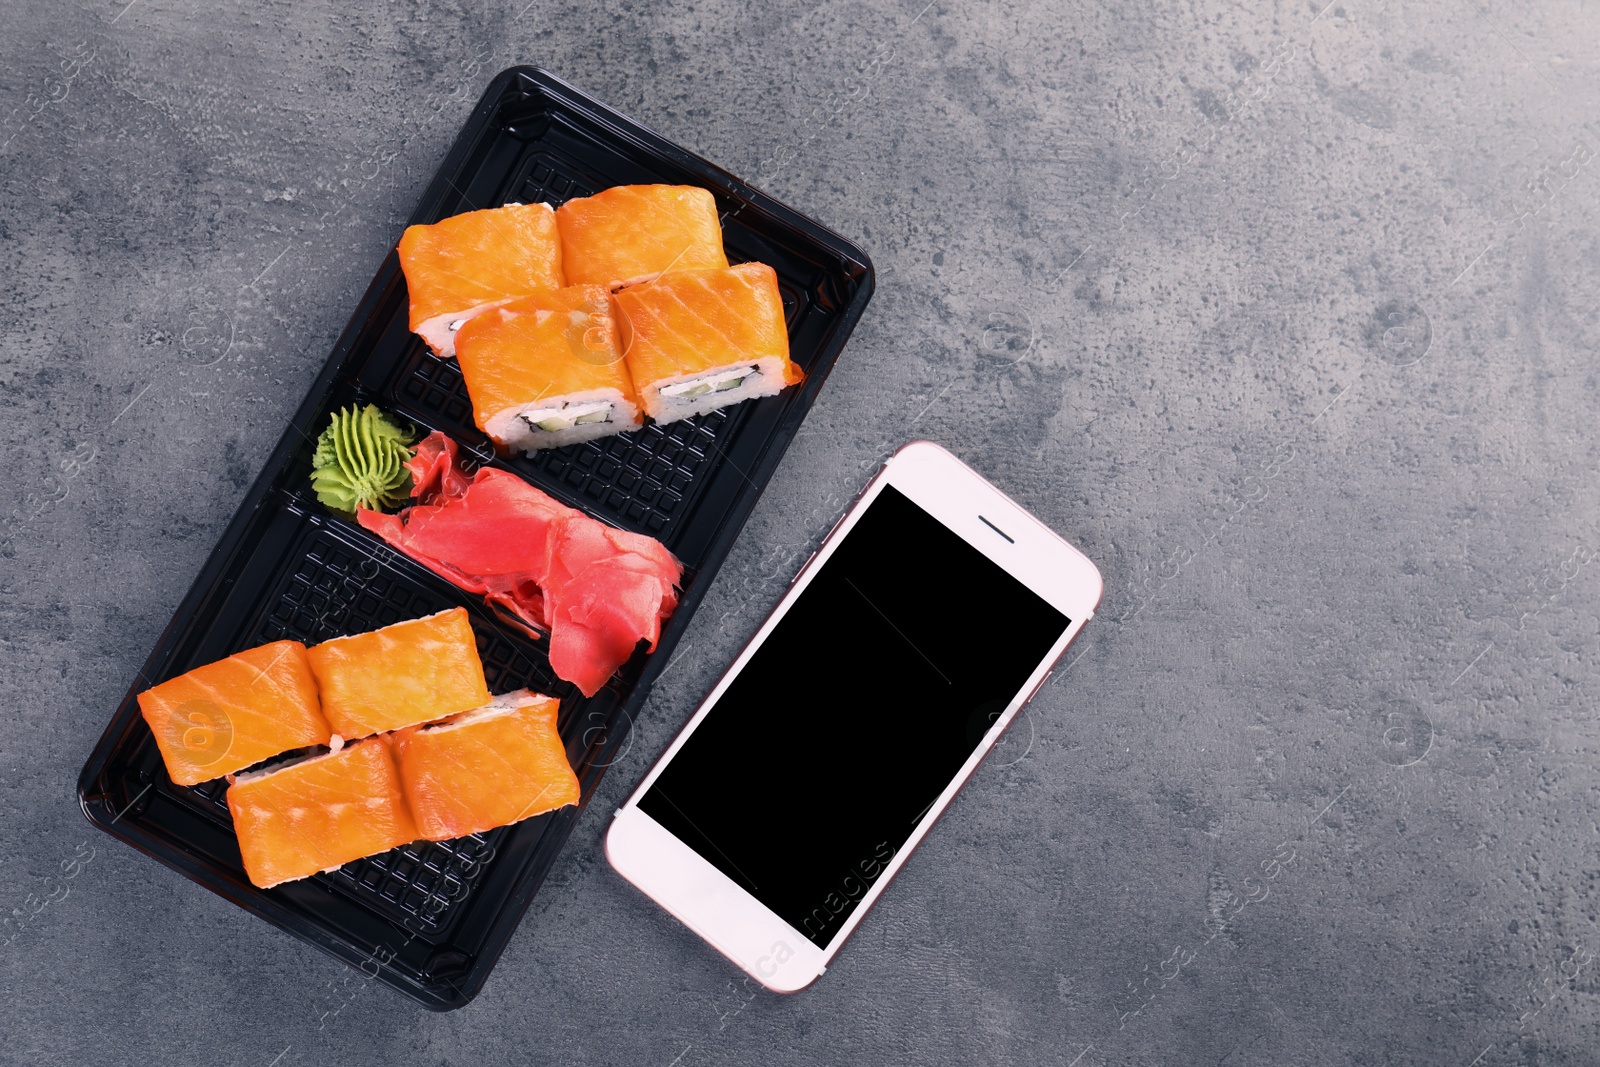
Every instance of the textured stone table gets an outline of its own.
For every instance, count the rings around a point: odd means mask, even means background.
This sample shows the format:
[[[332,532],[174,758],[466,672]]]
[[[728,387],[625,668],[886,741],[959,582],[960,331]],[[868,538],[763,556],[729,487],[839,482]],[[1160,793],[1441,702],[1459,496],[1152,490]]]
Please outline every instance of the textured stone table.
[[[801,4],[238,3],[9,0],[0,52],[0,339],[8,514],[0,569],[0,914],[16,914],[0,957],[4,1064],[400,1064],[1578,1064],[1600,1058],[1600,861],[1597,857],[1600,319],[1600,18],[1589,4],[1455,0],[1160,4],[875,2]],[[301,397],[475,99],[495,71],[521,61],[547,67],[861,242],[877,261],[879,293],[686,638],[689,652],[662,684],[479,1000],[434,1016],[85,825],[73,792],[83,759]],[[945,443],[1085,549],[1107,576],[1107,602],[1078,647],[814,989],[788,999],[752,993],[720,959],[611,873],[599,850],[606,820],[882,455],[915,435]],[[981,609],[951,589],[951,626],[981,624]]]

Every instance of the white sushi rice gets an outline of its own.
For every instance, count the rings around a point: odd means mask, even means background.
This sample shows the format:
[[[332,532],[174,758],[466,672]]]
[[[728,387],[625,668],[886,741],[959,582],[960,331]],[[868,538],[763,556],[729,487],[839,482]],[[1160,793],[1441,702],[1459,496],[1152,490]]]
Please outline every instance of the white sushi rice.
[[[659,380],[645,385],[640,394],[646,411],[656,422],[667,423],[701,414],[750,399],[775,395],[784,388],[784,361],[778,356],[732,364],[689,375]]]
[[[609,388],[575,393],[556,398],[544,399],[502,410],[488,420],[487,433],[499,444],[512,450],[531,453],[538,450],[578,443],[638,428],[641,424],[638,410],[633,401],[619,389]]]
[[[553,698],[535,694],[525,688],[495,697],[488,704],[479,708],[459,713],[446,719],[423,726],[422,730],[429,733],[446,731],[455,728],[474,724],[511,714],[529,705],[544,703]]]
[[[329,751],[298,755],[257,769],[231,776],[230,784],[238,784],[252,782],[288,769],[329,759],[339,754],[344,746],[343,740],[339,738],[339,747],[331,747]]]

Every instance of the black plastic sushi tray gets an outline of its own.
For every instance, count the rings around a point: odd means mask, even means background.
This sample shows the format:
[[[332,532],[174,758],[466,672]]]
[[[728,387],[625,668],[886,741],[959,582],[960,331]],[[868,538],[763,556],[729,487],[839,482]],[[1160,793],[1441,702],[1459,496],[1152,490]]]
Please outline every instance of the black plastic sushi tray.
[[[804,383],[781,394],[688,420],[515,459],[500,458],[475,426],[457,364],[434,357],[407,327],[407,292],[396,254],[389,254],[298,412],[120,705],[81,774],[78,793],[89,821],[248,910],[438,1011],[462,1006],[478,993],[581,814],[574,806],[482,835],[441,843],[417,843],[269,890],[256,889],[245,877],[224,797],[225,781],[183,788],[171,783],[135,700],[137,692],[209,661],[279,638],[316,642],[461,605],[469,609],[492,692],[527,687],[561,697],[560,730],[587,803],[868,302],[874,286],[871,261],[853,244],[539,68],[517,67],[498,74],[482,97],[411,219],[414,225],[512,201],[558,203],[622,183],[693,184],[712,190],[720,209],[729,261],[760,260],[776,268],[785,305],[792,357],[808,374]],[[509,469],[550,494],[606,522],[661,539],[686,565],[681,602],[651,655],[641,649],[595,697],[589,699],[551,674],[543,645],[500,621],[476,596],[460,591],[317,502],[308,481],[314,439],[334,409],[366,402],[460,441],[464,457]]]

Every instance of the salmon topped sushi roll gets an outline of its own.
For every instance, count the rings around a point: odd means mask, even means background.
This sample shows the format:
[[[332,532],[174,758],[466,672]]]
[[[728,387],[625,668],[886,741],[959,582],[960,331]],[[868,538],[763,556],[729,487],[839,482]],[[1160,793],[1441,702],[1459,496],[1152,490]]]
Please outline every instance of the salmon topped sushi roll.
[[[273,642],[197,668],[138,694],[140,710],[153,734],[172,782],[187,787],[232,773],[292,749],[328,744],[331,730],[322,713],[317,689],[304,644],[288,640]]]
[[[394,735],[394,748],[400,776],[422,839],[446,840],[514,823],[579,801],[579,786],[557,731],[558,700],[522,690],[499,697],[488,705],[437,724],[402,731]]]
[[[365,633],[333,639],[311,647],[307,653],[321,693],[323,713],[335,732],[346,738],[362,737],[415,725],[481,706],[491,700],[467,611],[459,607],[419,619],[402,622]]]
[[[644,409],[657,422],[667,423],[753,398],[774,395],[805,376],[789,359],[788,335],[775,271],[763,263],[747,263],[729,268],[675,272],[616,292],[614,302],[625,356]]]
[[[594,284],[613,287],[668,272],[728,266],[714,197],[708,190],[694,186],[632,185],[609,188],[592,196],[566,201],[556,212],[566,276],[570,284]]]
[[[565,286],[560,243],[553,208],[543,204],[509,204],[498,208],[470,211],[433,224],[408,227],[399,241],[398,252],[410,296],[410,329],[422,336],[437,355],[450,358],[455,352],[455,332],[474,315],[514,299]]]
[[[326,754],[239,776],[228,788],[227,799],[247,875],[254,885],[265,888],[302,878],[417,840],[417,830],[403,793],[387,737],[368,739]]]
[[[638,428],[642,423],[631,379],[623,358],[606,288],[582,284],[516,300],[480,314],[463,326],[456,336],[456,355],[472,402],[475,423],[501,447],[524,452],[561,446]]]

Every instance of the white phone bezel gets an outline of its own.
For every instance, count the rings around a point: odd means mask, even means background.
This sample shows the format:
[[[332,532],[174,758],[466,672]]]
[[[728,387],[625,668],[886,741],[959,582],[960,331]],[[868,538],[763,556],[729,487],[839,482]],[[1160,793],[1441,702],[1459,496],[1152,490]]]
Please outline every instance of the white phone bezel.
[[[1103,588],[1099,572],[1088,559],[943,448],[924,440],[903,446],[872,479],[794,579],[788,591],[614,817],[604,842],[608,860],[619,873],[769,990],[797,992],[819,976],[1025,703],[1039,690],[1064,651],[1098,607]],[[890,484],[1068,617],[1070,626],[1048,652],[902,846],[883,867],[826,947],[819,947],[640,809],[637,804],[874,499]],[[952,626],[976,624],[952,616]]]

